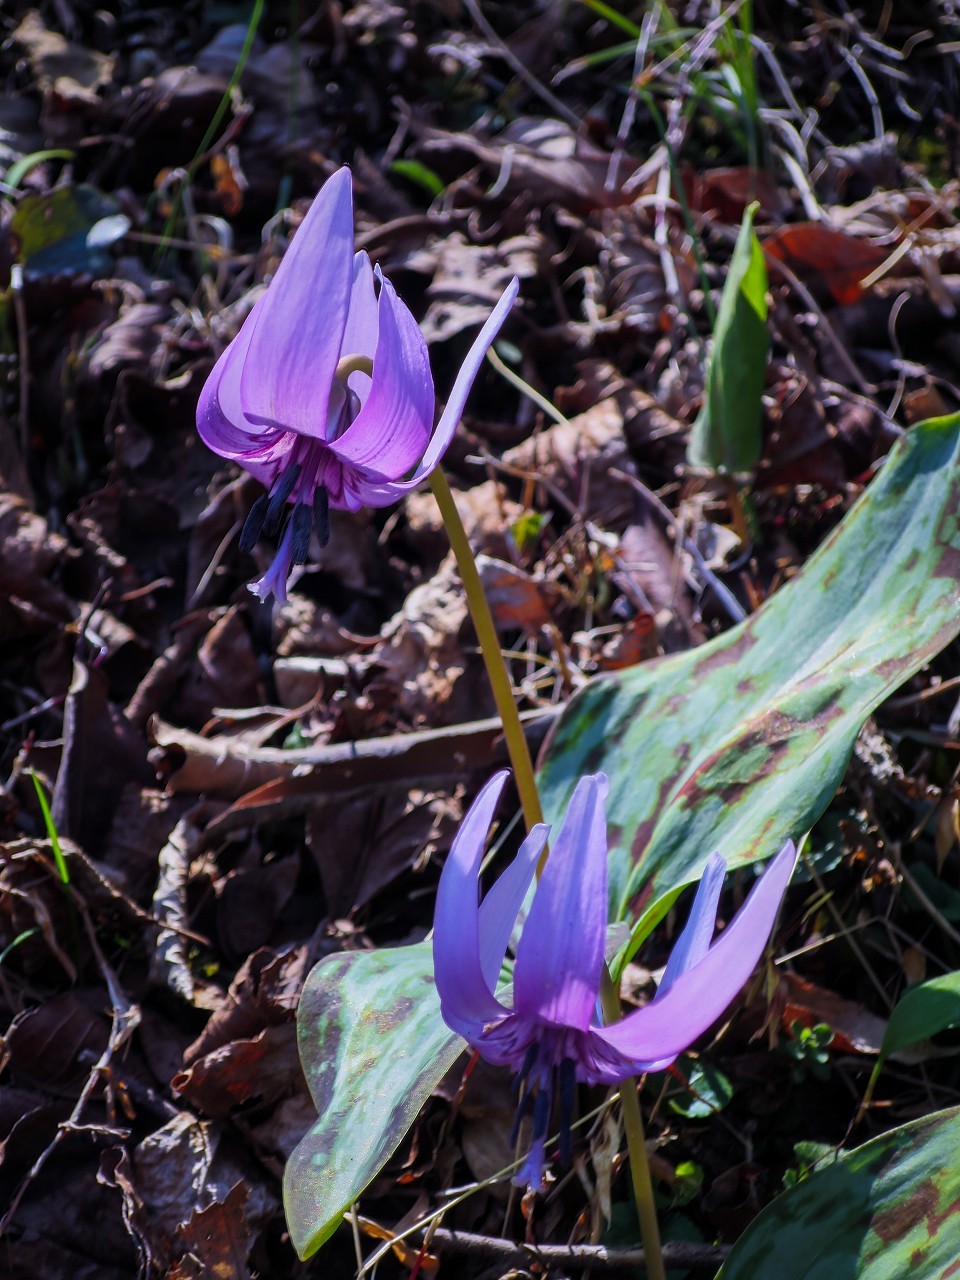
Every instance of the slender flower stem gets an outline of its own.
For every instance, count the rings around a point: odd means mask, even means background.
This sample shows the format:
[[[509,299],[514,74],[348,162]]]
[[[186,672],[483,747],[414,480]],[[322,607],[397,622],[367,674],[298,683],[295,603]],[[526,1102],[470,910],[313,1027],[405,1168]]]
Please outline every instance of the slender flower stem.
[[[496,705],[501,721],[527,830],[543,820],[531,756],[513,696],[512,684],[503,658],[492,616],[472,551],[449,486],[441,469],[437,466],[429,476],[431,488],[438,505],[456,559]]]
[[[649,1164],[647,1157],[642,1117],[635,1081],[632,1077],[623,1081],[620,1087],[620,1096],[634,1196],[649,1280],[665,1280],[665,1269]],[[600,999],[605,1022],[610,1023],[619,1020],[621,1013],[619,997],[608,971],[605,967],[601,981]]]
[[[430,475],[430,484],[456,557],[468,604],[503,728],[527,829],[543,820],[532,762],[489,606],[471,548],[447,481],[438,466]],[[640,1108],[634,1081],[628,1080],[621,1085],[621,1101],[634,1194],[649,1280],[665,1280],[665,1272]],[[605,1021],[616,1022],[620,1016],[619,996],[608,971],[604,966],[601,987],[601,1000]],[[546,858],[545,849],[539,870]]]

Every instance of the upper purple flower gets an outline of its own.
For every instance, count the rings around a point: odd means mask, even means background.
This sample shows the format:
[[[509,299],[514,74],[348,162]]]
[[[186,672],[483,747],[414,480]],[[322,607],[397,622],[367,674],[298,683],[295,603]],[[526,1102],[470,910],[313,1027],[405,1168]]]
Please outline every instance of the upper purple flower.
[[[662,1070],[720,1017],[747,981],[767,943],[796,861],[796,847],[788,840],[716,942],[711,944],[726,865],[718,853],[708,861],[685,927],[672,952],[653,1001],[610,1026],[598,1023],[598,1006],[607,922],[606,776],[586,776],[578,783],[536,891],[515,953],[512,1010],[499,1001],[493,993],[508,944],[550,829],[541,823],[528,834],[518,854],[478,906],[478,874],[488,832],[507,774],[501,771],[483,788],[463,821],[441,875],[434,924],[434,971],[444,1021],[491,1062],[519,1070],[525,1088],[516,1122],[533,1109],[533,1145],[516,1181],[538,1187],[541,1183],[545,1141],[555,1100],[559,1105],[561,1156],[567,1157],[575,1080],[608,1085],[647,1071]]]
[[[480,363],[516,298],[519,284],[514,278],[481,330],[457,376],[439,423],[433,430],[435,395],[425,340],[412,315],[364,252],[354,253],[351,174],[343,167],[328,180],[314,201],[268,288],[217,362],[201,393],[197,414],[198,429],[205,443],[219,455],[239,463],[269,490],[255,504],[241,534],[241,548],[250,551],[263,531],[275,532],[288,502],[294,506],[276,557],[266,575],[250,588],[264,600],[272,592],[282,603],[290,566],[306,561],[312,524],[323,546],[329,535],[328,507],[386,506],[420,483],[434,469],[452,439]]]

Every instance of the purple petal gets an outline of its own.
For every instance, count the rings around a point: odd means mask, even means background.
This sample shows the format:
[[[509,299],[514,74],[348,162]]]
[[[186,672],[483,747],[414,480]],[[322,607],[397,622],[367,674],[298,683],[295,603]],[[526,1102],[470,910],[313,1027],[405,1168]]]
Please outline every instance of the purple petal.
[[[622,1055],[633,1072],[647,1070],[653,1065],[667,1065],[716,1021],[730,1005],[750,976],[767,943],[796,862],[796,849],[789,840],[753,889],[740,911],[700,961],[675,978],[667,994],[609,1027],[594,1027],[593,1034]]]
[[[706,955],[715,930],[717,909],[726,871],[726,862],[718,853],[714,853],[708,861],[699,884],[686,926],[671,953],[656,994],[657,999],[664,996],[679,976],[701,960]]]
[[[537,824],[531,829],[516,856],[491,887],[480,906],[480,952],[483,974],[491,990],[495,989],[500,970],[519,912],[535,874],[538,861],[545,845],[550,828],[545,824]]]
[[[221,355],[201,390],[197,411],[197,425],[200,436],[211,450],[223,457],[240,463],[256,478],[265,484],[271,483],[278,467],[283,468],[292,443],[289,434],[248,422],[244,417],[240,405],[239,386],[243,365],[263,300],[262,297],[251,311],[237,335]]]
[[[508,774],[501,770],[481,791],[467,813],[454,840],[439,882],[435,912],[433,949],[435,981],[441,1004],[441,1013],[448,1026],[469,1041],[476,1042],[486,1024],[509,1013],[496,999],[484,975],[481,963],[479,893],[478,875],[489,828]]]
[[[607,915],[607,852],[604,802],[608,788],[606,776],[600,774],[580,779],[538,886],[518,947],[514,975],[514,1009],[521,1017],[583,1030],[589,1027],[599,991]]]
[[[354,272],[347,319],[341,344],[341,357],[359,353],[373,359],[376,351],[378,335],[378,302],[374,284],[374,273],[368,255],[361,250],[354,257]],[[370,386],[370,378],[363,374],[355,373],[348,380],[349,385],[361,395],[361,400],[365,400]]]
[[[515,277],[503,294],[475,340],[458,374],[443,413],[428,444],[422,459],[414,472],[408,479],[377,486],[371,485],[366,491],[365,501],[370,505],[383,506],[398,499],[418,486],[436,467],[452,440],[461,417],[465,403],[486,353],[510,311],[519,291],[519,280]]]
[[[328,447],[342,462],[372,473],[377,480],[392,480],[407,473],[422,454],[429,435],[434,403],[434,391],[426,345],[421,331],[407,308],[399,301],[391,284],[384,278],[381,287],[378,311],[379,330],[372,383],[364,404],[356,418],[340,437],[328,442]]]
[[[291,430],[304,435],[322,439],[326,425],[328,397],[340,355],[354,275],[352,196],[350,171],[346,167],[336,172],[322,188],[293,239],[261,303],[245,357],[240,383],[240,399],[244,416],[252,422]]]

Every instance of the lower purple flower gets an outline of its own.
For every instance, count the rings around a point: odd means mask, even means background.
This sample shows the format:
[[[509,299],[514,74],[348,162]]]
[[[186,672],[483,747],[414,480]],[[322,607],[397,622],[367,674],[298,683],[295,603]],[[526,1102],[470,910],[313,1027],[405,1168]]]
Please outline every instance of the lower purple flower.
[[[439,882],[434,931],[434,969],[443,1020],[491,1062],[516,1069],[522,1091],[516,1125],[532,1113],[532,1145],[516,1182],[540,1187],[546,1141],[554,1108],[558,1111],[561,1158],[568,1159],[575,1082],[612,1085],[637,1074],[664,1069],[721,1016],[748,980],[767,943],[796,861],[796,847],[788,840],[716,942],[712,941],[726,864],[718,853],[708,861],[685,927],[672,952],[653,1001],[614,1024],[601,1026],[597,1015],[607,922],[606,776],[597,773],[579,781],[536,891],[516,949],[512,1010],[496,999],[495,986],[517,918],[550,830],[541,823],[530,832],[513,862],[478,903],[478,875],[488,832],[508,773],[500,772],[482,790],[468,812],[455,839]]]

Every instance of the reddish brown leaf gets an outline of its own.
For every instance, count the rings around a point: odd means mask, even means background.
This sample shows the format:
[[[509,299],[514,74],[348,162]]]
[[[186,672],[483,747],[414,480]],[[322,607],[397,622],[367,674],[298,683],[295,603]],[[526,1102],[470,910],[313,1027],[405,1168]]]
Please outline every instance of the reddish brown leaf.
[[[783,262],[813,290],[841,305],[852,303],[863,295],[861,280],[887,259],[894,245],[881,246],[818,223],[793,223],[775,232],[763,241],[764,251],[769,263]],[[777,271],[773,266],[773,279],[777,280]]]
[[[834,1034],[833,1047],[842,1052],[877,1054],[880,1049],[886,1024],[884,1020],[869,1012],[859,1003],[845,999],[828,990],[815,985],[793,974],[783,974],[781,981],[785,988],[785,1001],[781,1018],[782,1025],[788,1032],[795,1022],[806,1029],[823,1022],[829,1026]]]

